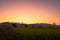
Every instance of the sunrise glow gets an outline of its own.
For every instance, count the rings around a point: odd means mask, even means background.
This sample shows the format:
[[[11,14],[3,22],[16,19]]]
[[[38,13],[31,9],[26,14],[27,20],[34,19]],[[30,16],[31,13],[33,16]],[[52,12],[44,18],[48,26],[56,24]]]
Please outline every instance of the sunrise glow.
[[[9,2],[5,1],[1,1],[0,4],[0,22],[19,22],[19,23],[23,22],[28,24],[35,23],[50,23],[50,24],[54,22],[54,23],[59,24],[60,24],[60,17],[59,19],[60,15],[60,9],[59,11],[60,7],[59,3],[60,3],[59,1],[32,1],[34,2],[30,1],[7,1]]]

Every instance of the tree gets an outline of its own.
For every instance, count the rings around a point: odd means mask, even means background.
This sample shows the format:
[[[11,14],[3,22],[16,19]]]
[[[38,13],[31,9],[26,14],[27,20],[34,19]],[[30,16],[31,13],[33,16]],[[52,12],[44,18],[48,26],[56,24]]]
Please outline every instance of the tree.
[[[16,24],[14,23],[12,23],[13,27],[16,27]]]
[[[27,28],[27,24],[23,25],[26,27],[24,28]]]

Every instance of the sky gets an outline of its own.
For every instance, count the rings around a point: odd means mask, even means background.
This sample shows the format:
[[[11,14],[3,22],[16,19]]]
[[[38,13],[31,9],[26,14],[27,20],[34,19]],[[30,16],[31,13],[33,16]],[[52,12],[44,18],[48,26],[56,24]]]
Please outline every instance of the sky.
[[[29,24],[34,23],[47,23],[52,24],[53,23],[60,24],[60,0],[0,0],[0,22],[14,22],[23,23],[21,22]]]

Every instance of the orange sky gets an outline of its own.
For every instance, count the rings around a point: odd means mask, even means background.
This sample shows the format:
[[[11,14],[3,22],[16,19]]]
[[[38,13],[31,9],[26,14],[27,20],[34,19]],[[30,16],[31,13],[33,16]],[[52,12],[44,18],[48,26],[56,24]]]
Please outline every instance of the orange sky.
[[[31,23],[51,23],[55,22],[56,24],[60,24],[60,17],[59,19],[60,15],[59,17],[60,14],[59,5],[60,7],[59,2],[53,1],[55,2],[50,1],[52,2],[48,1],[39,1],[41,2],[37,1],[38,2],[32,1],[12,1],[14,2],[10,1],[6,2],[8,1],[1,1],[0,6],[1,6],[0,9],[1,10],[0,13],[0,22],[21,22],[19,23],[23,22],[28,24]]]

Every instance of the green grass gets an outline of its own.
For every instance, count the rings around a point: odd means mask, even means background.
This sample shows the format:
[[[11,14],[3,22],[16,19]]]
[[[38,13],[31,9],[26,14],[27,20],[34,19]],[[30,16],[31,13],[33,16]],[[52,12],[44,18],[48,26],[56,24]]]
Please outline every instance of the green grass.
[[[60,40],[60,29],[58,28],[12,28],[10,29],[0,28],[0,40]]]

